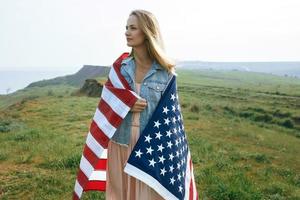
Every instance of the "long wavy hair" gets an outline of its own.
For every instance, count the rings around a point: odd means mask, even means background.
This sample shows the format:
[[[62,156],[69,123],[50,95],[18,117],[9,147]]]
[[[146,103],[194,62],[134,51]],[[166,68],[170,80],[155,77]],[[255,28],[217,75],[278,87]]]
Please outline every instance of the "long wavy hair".
[[[155,16],[150,12],[145,10],[139,9],[135,10],[133,10],[129,15],[129,16],[134,15],[137,17],[139,25],[140,28],[145,35],[145,42],[148,52],[149,55],[151,59],[155,59],[159,64],[169,72],[176,74],[175,72],[175,68],[176,62],[172,59],[170,58],[166,55],[164,43],[162,37],[160,30],[159,24]],[[129,56],[134,56],[133,51],[135,50],[132,48],[130,53]]]

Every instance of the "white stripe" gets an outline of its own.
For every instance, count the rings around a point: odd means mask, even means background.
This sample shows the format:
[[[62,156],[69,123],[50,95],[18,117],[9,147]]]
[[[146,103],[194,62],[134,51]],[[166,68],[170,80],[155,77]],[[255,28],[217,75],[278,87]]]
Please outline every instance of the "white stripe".
[[[193,163],[191,166],[191,170],[190,168],[191,172],[191,180],[193,183],[193,200],[196,200],[197,198],[197,197],[196,182],[195,182],[193,170]],[[190,154],[190,151],[189,152]]]
[[[134,91],[130,90],[130,91],[136,98],[141,99],[143,98],[141,97],[136,93]]]
[[[103,153],[104,149],[96,140],[90,132],[89,131],[86,142],[87,145],[95,155],[99,158],[101,158],[101,156]]]
[[[81,157],[80,168],[84,174],[88,177],[90,177],[90,176],[94,170],[93,166],[91,165],[87,159],[83,156]]]
[[[94,118],[94,120],[98,126],[108,138],[111,138],[115,132],[116,130],[116,128],[110,124],[110,123],[107,119],[97,107],[93,120]]]
[[[101,170],[97,171],[97,170],[93,172],[90,177],[89,180],[94,180],[105,181],[106,179],[106,171],[99,171]]]
[[[111,82],[115,88],[120,88],[125,89],[124,85],[123,85],[118,76],[113,66],[111,66],[111,69],[109,74],[109,78]]]
[[[109,74],[109,78],[112,84],[115,88],[118,88],[125,89],[125,87],[120,80],[114,68],[115,67],[111,67],[110,73]],[[141,98],[138,94],[131,90],[130,91],[136,98],[141,99]]]
[[[171,193],[162,185],[155,179],[151,176],[130,164],[128,163],[126,163],[126,165],[124,169],[124,173],[125,172],[128,174],[145,183],[151,187],[159,194],[165,199],[172,200],[178,200],[178,198]]]
[[[103,159],[107,159],[107,149],[104,149],[102,153],[100,158]]]
[[[188,200],[189,198],[189,190],[191,178],[190,169],[190,164],[189,166],[190,158],[190,152],[188,152],[188,154],[186,158],[187,162],[186,166],[186,170],[185,174],[186,172],[185,185],[185,198],[183,199]]]
[[[74,190],[75,192],[79,198],[80,200],[83,190],[83,189],[79,183],[78,180],[76,180]]]
[[[101,97],[106,103],[110,105],[110,106],[114,111],[116,113],[122,118],[124,119],[128,112],[129,112],[130,108],[117,97],[108,89],[107,89],[105,85],[104,84]]]

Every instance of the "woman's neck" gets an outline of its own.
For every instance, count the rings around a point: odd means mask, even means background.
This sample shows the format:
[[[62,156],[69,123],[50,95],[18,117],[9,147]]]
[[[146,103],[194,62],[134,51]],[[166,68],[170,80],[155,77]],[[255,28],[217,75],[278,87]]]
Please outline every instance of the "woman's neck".
[[[145,69],[149,69],[151,66],[153,61],[151,59],[148,53],[146,48],[144,47],[146,46],[141,46],[143,47],[135,48],[134,49],[133,54],[137,67]]]

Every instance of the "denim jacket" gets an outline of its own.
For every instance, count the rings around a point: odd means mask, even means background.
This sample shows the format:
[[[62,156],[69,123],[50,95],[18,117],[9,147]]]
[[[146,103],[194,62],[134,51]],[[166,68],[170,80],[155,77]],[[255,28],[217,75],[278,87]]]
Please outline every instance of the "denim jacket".
[[[173,73],[168,73],[168,71],[161,66],[155,59],[152,64],[151,68],[146,74],[141,84],[140,91],[140,96],[147,100],[147,105],[144,110],[140,114],[140,134],[143,131],[155,109],[169,81],[172,77]],[[128,146],[130,140],[131,132],[132,117],[132,113],[133,112],[129,111],[116,131],[112,138],[113,141],[123,145]],[[127,81],[133,91],[137,92],[134,84],[135,80],[135,65],[134,58],[131,56],[123,60],[121,64],[121,73]]]

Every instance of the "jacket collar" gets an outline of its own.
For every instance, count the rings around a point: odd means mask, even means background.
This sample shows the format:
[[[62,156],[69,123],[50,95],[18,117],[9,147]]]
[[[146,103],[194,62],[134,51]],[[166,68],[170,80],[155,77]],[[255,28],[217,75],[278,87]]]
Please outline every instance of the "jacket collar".
[[[133,64],[134,66],[134,60],[133,56],[130,56],[122,60],[121,65],[125,64],[126,65]],[[163,70],[164,68],[154,59],[154,60],[152,64],[151,69],[159,70]],[[125,69],[126,71],[126,68]]]

